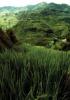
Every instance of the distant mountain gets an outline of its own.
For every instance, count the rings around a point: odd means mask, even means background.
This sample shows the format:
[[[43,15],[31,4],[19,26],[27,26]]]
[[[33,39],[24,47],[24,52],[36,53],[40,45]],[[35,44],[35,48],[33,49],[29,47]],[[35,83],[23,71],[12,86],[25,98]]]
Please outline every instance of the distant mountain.
[[[70,6],[66,4],[59,4],[51,3],[47,4],[46,2],[44,2],[34,5],[32,5],[24,7],[24,8],[28,8],[26,9],[30,11],[31,9],[33,11],[38,10],[42,10],[46,8],[46,9],[50,9],[54,10],[52,9],[56,10],[65,11],[69,11],[70,13]]]
[[[36,19],[37,19],[37,20],[41,18],[43,19],[48,17],[49,16],[54,17],[55,16],[57,21],[57,19],[65,20],[65,23],[67,19],[67,23],[69,21],[70,17],[70,6],[66,4],[58,4],[52,3],[48,4],[44,2],[41,3],[34,5],[32,5],[24,7],[22,8],[24,9],[19,12],[21,13],[18,13],[18,19],[24,20],[25,18],[25,20],[29,19],[33,19],[31,20]],[[53,19],[54,21],[54,18]]]
[[[29,20],[30,17],[35,19],[35,16],[37,18],[42,17],[44,17],[42,18],[49,16],[47,15],[52,15],[50,16],[54,15],[55,17],[55,15],[59,16],[70,16],[70,6],[65,4],[58,4],[52,3],[48,4],[44,2],[34,5],[32,5],[24,7],[23,8],[23,9],[19,11],[21,12],[17,15],[21,17],[20,19],[22,19],[26,18],[24,19],[28,18]],[[22,18],[22,16],[23,16],[23,17]],[[66,18],[67,17],[65,17],[65,18]]]
[[[70,12],[70,6],[69,6],[66,4],[58,4],[52,3],[48,4],[44,2],[34,5],[30,5],[23,7],[14,7],[12,6],[0,7],[0,13],[14,13],[22,11],[37,11],[42,10],[46,8],[47,9],[54,9],[63,11],[67,11]]]
[[[24,7],[15,7],[7,6],[5,7],[0,7],[0,13],[14,13],[25,10]]]

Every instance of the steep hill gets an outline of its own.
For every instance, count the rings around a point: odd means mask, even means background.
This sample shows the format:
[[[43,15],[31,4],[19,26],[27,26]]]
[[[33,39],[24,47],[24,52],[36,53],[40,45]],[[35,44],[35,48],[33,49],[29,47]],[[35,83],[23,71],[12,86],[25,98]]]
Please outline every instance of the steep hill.
[[[38,45],[47,45],[48,43],[49,42],[54,40],[54,38],[61,39],[67,38],[66,37],[68,33],[69,35],[70,31],[70,6],[69,6],[65,4],[56,4],[52,3],[48,4],[44,2],[42,3],[40,3],[36,5],[27,6],[26,8],[28,9],[25,11],[21,11],[21,12],[17,14],[18,23],[15,25],[14,29],[16,30],[15,32],[21,36],[22,36],[22,37],[24,41],[25,42],[26,42]],[[51,46],[53,43],[52,41]]]
[[[6,28],[9,28],[10,25],[15,32],[23,41],[24,42],[36,45],[40,45],[48,47],[50,47],[54,48],[54,44],[56,44],[56,48],[61,48],[60,44],[61,44],[62,39],[66,39],[70,34],[70,6],[65,4],[56,4],[52,3],[48,4],[44,2],[34,5],[30,5],[25,7],[7,7],[1,8],[1,10],[2,12],[6,10],[10,13],[5,13],[5,16],[2,17],[2,19],[5,18],[3,19],[7,18],[7,22],[6,20],[0,22],[5,23],[1,26],[3,27],[4,24],[7,24],[4,26],[9,26]],[[9,18],[9,22],[8,20]],[[9,16],[6,16],[7,15]],[[58,43],[55,43],[56,42]]]

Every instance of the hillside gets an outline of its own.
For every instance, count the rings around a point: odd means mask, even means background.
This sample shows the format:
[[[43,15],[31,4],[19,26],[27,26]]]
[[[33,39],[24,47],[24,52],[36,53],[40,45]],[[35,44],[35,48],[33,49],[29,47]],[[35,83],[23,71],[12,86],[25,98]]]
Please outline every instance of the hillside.
[[[12,29],[17,36],[21,38],[23,42],[28,43],[35,45],[44,46],[50,48],[61,49],[66,48],[64,49],[68,48],[70,44],[68,43],[62,43],[63,39],[67,39],[67,38],[70,34],[70,6],[65,4],[56,4],[52,3],[48,4],[44,2],[34,5],[31,5],[23,7],[1,7],[0,10],[1,11],[0,16],[0,27],[1,27],[5,30],[11,28],[12,28]],[[68,44],[68,47],[67,46]]]
[[[35,5],[25,7],[29,10],[23,11],[21,11],[21,12],[17,14],[18,23],[14,26],[16,27],[12,27],[16,30],[15,32],[22,37],[23,37],[23,41],[29,43],[37,45],[40,45],[48,47],[62,49],[60,48],[64,48],[60,46],[64,44],[61,43],[59,42],[63,40],[61,39],[66,39],[70,32],[70,6],[69,6],[65,4],[60,4],[62,5],[52,3],[48,4],[43,2],[44,3],[42,3]],[[57,41],[56,45],[54,46],[53,44],[56,44],[54,43],[55,39],[57,39]],[[19,27],[19,31],[18,29]],[[66,45],[65,43],[64,45]]]

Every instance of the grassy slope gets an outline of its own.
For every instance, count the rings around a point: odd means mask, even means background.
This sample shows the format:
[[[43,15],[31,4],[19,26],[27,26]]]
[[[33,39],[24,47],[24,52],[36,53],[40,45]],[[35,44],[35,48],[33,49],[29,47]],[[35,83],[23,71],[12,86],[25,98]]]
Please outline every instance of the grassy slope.
[[[49,95],[56,97],[57,92],[58,88],[59,82],[63,73],[68,72],[68,70],[70,66],[70,52],[68,52],[56,51],[51,49],[47,49],[43,47],[27,45],[28,44],[24,44],[23,46],[22,44],[22,52],[19,52],[20,50],[20,48],[18,52],[17,52],[10,50],[12,51],[5,51],[4,53],[0,53],[0,85],[1,88],[0,91],[3,91],[0,94],[0,96],[1,100],[4,99],[8,100],[7,99],[7,97],[9,100],[9,94],[11,99],[13,94],[14,98],[19,98],[20,100],[24,100],[22,99],[27,98],[27,100],[33,100],[38,97],[37,96],[47,95],[47,97],[45,96],[46,99]],[[8,95],[8,97],[6,96]],[[26,88],[27,87],[29,88]],[[4,92],[5,91],[7,92]]]

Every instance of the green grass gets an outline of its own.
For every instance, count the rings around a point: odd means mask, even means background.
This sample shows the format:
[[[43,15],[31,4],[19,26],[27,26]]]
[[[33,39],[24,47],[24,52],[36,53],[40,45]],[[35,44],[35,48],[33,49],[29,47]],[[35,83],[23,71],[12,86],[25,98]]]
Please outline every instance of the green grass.
[[[6,100],[8,99],[11,100],[14,96],[14,100],[18,100],[16,99],[23,100],[33,100],[45,94],[46,95],[49,97],[50,96],[56,97],[58,88],[59,82],[63,73],[70,71],[68,70],[70,66],[70,52],[56,51],[51,49],[47,49],[43,47],[37,46],[33,46],[24,44],[22,52],[17,52],[13,50],[6,50],[5,52],[1,53],[0,54],[0,96],[1,100]],[[26,89],[29,89],[28,94],[26,93]],[[26,88],[27,87],[29,88]]]
[[[1,13],[0,16],[0,27],[1,27],[5,30],[9,28],[11,28],[17,24],[18,22],[16,15],[12,13],[8,14],[10,13]]]

